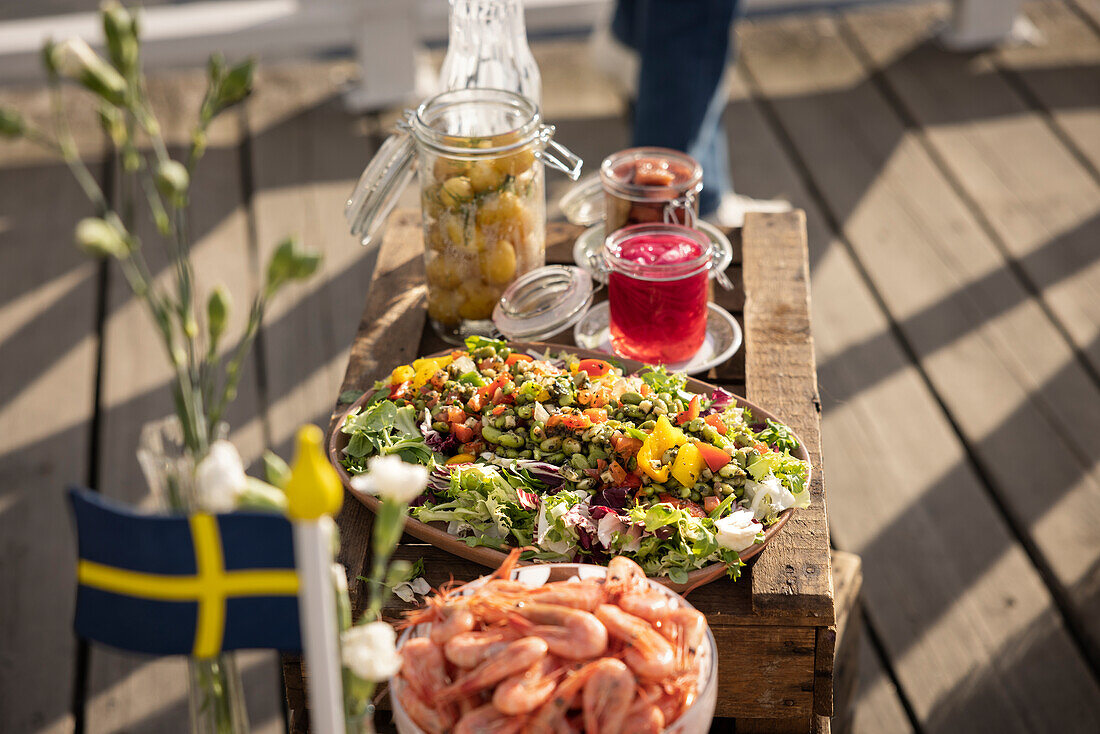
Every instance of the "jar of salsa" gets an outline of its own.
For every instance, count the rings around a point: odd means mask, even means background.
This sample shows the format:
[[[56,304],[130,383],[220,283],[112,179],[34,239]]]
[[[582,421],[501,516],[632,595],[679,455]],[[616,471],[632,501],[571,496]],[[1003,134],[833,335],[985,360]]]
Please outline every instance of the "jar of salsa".
[[[643,147],[624,150],[605,158],[599,170],[605,199],[605,231],[609,234],[623,227],[638,224],[667,222],[693,225],[698,213],[698,195],[702,188],[702,168],[696,160],[686,154],[674,150],[654,147]]]
[[[608,273],[611,345],[620,356],[652,363],[675,363],[690,359],[702,346],[706,335],[709,271],[713,263],[714,254],[711,240],[705,235],[682,224],[634,224],[612,233],[605,241],[603,257]]]

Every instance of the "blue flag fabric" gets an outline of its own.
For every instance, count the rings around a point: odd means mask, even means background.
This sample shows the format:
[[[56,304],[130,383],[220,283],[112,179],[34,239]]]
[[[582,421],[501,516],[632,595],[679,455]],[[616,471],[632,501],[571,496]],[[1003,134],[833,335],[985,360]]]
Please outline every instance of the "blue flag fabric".
[[[188,516],[142,514],[85,489],[69,490],[78,533],[77,597],[75,627],[79,636],[126,650],[163,655],[187,654],[202,658],[211,657],[223,650],[269,648],[293,652],[301,649],[298,602],[299,579],[295,568],[292,525],[285,517],[264,513],[196,514]]]

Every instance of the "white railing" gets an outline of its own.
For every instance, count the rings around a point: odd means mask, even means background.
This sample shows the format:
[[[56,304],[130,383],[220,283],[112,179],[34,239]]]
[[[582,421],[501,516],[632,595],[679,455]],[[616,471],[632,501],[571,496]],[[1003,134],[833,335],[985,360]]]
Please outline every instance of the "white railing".
[[[445,39],[448,4],[443,0],[221,0],[149,7],[142,12],[147,67],[192,66],[202,64],[213,51],[225,50],[235,58],[254,55],[264,60],[299,57],[337,49],[353,49],[362,72],[356,88],[349,91],[347,102],[357,110],[405,103],[417,96],[425,81],[422,49],[425,41]],[[39,52],[45,39],[78,36],[97,45],[102,34],[95,12],[0,22],[0,83],[42,80]],[[943,37],[954,48],[975,48],[1011,35],[1022,0],[955,0],[953,20]],[[526,20],[530,33],[589,28],[608,11],[611,0],[525,0]],[[746,10],[788,10],[845,4],[845,0],[745,0]]]

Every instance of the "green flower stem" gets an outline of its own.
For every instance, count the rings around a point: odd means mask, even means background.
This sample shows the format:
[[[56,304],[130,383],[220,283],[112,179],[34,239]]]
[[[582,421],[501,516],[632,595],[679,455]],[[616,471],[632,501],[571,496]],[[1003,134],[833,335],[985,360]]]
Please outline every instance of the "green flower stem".
[[[254,299],[245,331],[226,369],[225,380],[222,393],[209,413],[208,418],[208,426],[211,432],[221,419],[229,403],[235,398],[238,385],[242,375],[241,369],[245,358],[249,352],[257,334],[266,306],[267,294],[266,289]],[[208,357],[211,361],[212,367],[218,357],[212,353]]]

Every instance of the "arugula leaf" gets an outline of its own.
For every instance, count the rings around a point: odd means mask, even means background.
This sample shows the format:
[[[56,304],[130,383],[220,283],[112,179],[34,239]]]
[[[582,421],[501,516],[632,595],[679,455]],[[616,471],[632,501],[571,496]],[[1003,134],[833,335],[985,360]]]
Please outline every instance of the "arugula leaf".
[[[770,419],[766,419],[766,427],[756,434],[757,439],[780,451],[792,451],[797,449],[799,445],[798,441],[794,437],[787,426]]]

